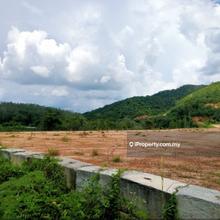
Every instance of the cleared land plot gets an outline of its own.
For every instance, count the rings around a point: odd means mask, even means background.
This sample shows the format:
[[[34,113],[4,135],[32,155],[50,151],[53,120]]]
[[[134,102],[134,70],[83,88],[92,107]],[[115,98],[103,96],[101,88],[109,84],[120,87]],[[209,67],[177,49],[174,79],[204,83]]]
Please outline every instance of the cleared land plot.
[[[99,165],[105,167],[110,167],[125,168],[143,171],[182,181],[187,183],[200,185],[220,190],[220,128],[213,128],[209,129],[183,129],[167,130],[137,131],[132,131],[133,135],[138,136],[145,135],[147,140],[160,142],[172,140],[178,140],[182,145],[177,153],[173,155],[166,154],[162,156],[155,151],[154,155],[150,155],[143,157],[127,157],[127,131],[94,131],[60,132],[4,132],[0,133],[0,144],[7,147],[11,147],[22,148],[34,151],[44,152],[48,152],[48,149],[58,151],[60,155],[67,156],[84,161]],[[202,152],[202,154],[198,154],[195,152]]]

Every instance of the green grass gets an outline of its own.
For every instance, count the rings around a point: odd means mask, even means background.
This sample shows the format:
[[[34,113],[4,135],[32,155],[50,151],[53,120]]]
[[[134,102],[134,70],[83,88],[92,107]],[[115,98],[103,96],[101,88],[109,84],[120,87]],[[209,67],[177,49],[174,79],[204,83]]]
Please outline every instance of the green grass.
[[[120,172],[112,176],[112,182],[103,188],[99,181],[100,177],[98,173],[90,178],[79,190],[73,191],[67,189],[64,174],[63,168],[58,164],[56,159],[47,156],[42,160],[32,159],[24,163],[18,167],[12,164],[6,159],[0,158],[0,171],[1,175],[0,190],[0,213],[1,219],[52,219],[56,220],[63,219],[69,219],[85,220],[94,219],[98,220],[107,219],[125,219],[121,216],[126,216],[126,219],[145,219],[147,218],[147,214],[133,205],[131,202],[126,201],[120,194]]]

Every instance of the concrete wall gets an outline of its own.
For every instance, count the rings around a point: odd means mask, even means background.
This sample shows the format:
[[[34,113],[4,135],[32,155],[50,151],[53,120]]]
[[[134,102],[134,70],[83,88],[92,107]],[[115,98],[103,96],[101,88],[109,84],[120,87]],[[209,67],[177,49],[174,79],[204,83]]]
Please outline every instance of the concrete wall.
[[[188,185],[180,182],[154,175],[142,172],[132,171],[125,171],[121,177],[120,188],[121,186],[121,193],[130,200],[135,201],[137,205],[147,211],[149,214],[150,219],[160,219],[162,216],[162,209],[173,193],[176,193],[176,196],[178,204],[178,210],[180,219],[220,219],[220,192],[215,190],[192,185]],[[68,187],[74,189],[78,189],[93,175],[98,172],[100,173],[100,181],[102,185],[108,184],[111,180],[111,175],[118,171],[115,169],[106,169],[83,162],[65,157],[59,157],[59,162],[64,168],[64,177],[66,178]],[[4,157],[9,159],[14,163],[18,164],[26,160],[30,160],[33,158],[43,158],[42,154],[34,152],[26,151],[22,149],[1,149],[0,152]]]

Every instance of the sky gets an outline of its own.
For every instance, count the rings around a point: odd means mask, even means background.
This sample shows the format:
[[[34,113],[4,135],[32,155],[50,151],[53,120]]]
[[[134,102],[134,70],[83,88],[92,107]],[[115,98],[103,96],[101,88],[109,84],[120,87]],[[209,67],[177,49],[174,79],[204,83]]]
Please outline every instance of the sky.
[[[85,112],[128,97],[150,95],[165,89],[174,89],[185,84],[208,84],[215,81],[220,81],[220,1],[206,0],[84,0],[0,0],[0,102],[9,101],[23,103],[34,103],[47,106],[57,107],[77,112]]]

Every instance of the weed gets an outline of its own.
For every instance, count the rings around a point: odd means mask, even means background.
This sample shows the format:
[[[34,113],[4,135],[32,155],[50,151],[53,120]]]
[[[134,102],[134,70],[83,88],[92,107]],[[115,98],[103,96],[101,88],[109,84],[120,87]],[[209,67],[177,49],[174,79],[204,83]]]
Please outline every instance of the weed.
[[[69,142],[69,138],[66,136],[65,136],[61,138],[61,141],[65,142]]]
[[[0,174],[5,173],[4,171],[13,170],[16,172],[10,172],[10,177],[4,178],[3,183],[0,183],[0,215],[2,219],[94,219],[98,220],[107,219],[122,219],[122,214],[128,218],[125,219],[146,219],[146,213],[136,208],[132,203],[127,201],[121,196],[120,189],[120,179],[121,171],[112,176],[111,183],[103,187],[100,183],[100,174],[93,175],[90,180],[84,184],[80,190],[71,191],[66,188],[66,184],[64,176],[64,169],[58,164],[56,159],[46,156],[43,160],[33,159],[34,158],[23,163],[21,167],[16,167],[10,163],[10,161],[0,158]]]
[[[89,133],[85,131],[81,132],[79,135],[82,137],[87,137],[85,136],[89,135]]]
[[[78,156],[83,155],[85,154],[81,151],[75,151],[74,154],[76,155],[80,155]]]
[[[108,165],[105,161],[104,163],[102,163],[101,167],[105,168],[109,166]]]
[[[94,149],[93,148],[92,154],[93,158],[94,156],[98,156],[99,155],[98,150]]]
[[[10,135],[11,138],[15,138],[17,136],[13,134],[14,135]]]
[[[60,134],[58,133],[54,133],[53,136],[60,136]]]
[[[117,155],[112,158],[112,162],[117,163],[121,162],[121,159],[119,155]]]
[[[50,156],[59,156],[60,154],[59,150],[54,148],[49,148],[48,151],[47,155],[48,154]]]
[[[28,140],[32,140],[33,136],[33,133],[31,131],[29,138],[28,136]]]
[[[163,209],[163,219],[166,220],[175,220],[179,219],[178,216],[177,202],[176,193],[173,193],[169,199],[166,203]]]
[[[19,177],[23,175],[24,175],[24,171],[19,167],[11,164],[9,160],[5,159],[0,157],[0,174],[1,172],[0,179],[0,184],[5,181],[7,181],[12,178]]]

